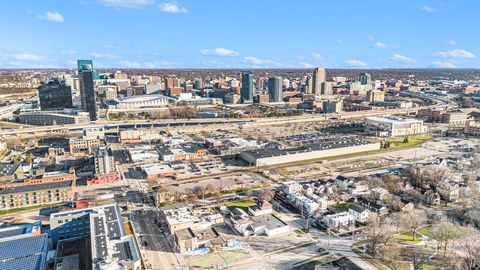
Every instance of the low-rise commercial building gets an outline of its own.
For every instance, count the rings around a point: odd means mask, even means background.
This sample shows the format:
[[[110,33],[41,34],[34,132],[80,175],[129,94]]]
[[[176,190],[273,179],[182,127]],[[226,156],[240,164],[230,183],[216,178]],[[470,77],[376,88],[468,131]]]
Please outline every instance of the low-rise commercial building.
[[[101,143],[100,139],[96,136],[89,137],[85,136],[81,136],[83,137],[74,137],[69,139],[69,143],[70,153],[71,155],[82,154],[86,154],[90,155],[94,154],[95,150],[99,148],[101,144]]]
[[[374,143],[359,139],[346,139],[338,141],[324,141],[317,144],[308,145],[303,147],[286,149],[272,149],[272,148],[241,152],[240,157],[245,161],[251,165],[258,166],[265,166],[307,160],[323,158],[333,156],[369,151],[380,149],[380,143]]]
[[[65,110],[52,111],[30,110],[24,110],[20,112],[19,117],[19,121],[24,124],[31,125],[59,125],[76,124],[89,123],[90,120],[89,113],[74,109],[63,109]]]
[[[402,117],[396,117],[391,116],[387,117],[367,117],[365,120],[366,130],[367,132],[376,136],[389,136],[393,137],[402,136],[408,136],[426,133],[427,131],[427,127],[423,125],[423,121],[418,119]]]

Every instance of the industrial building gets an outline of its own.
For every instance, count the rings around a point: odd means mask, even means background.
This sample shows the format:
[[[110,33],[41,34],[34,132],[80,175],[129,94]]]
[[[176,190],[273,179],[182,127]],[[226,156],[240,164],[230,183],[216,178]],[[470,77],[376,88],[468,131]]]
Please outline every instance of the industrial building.
[[[380,149],[380,143],[378,142],[374,143],[359,139],[354,138],[354,139],[343,138],[342,140],[329,140],[297,148],[283,149],[270,148],[250,151],[245,151],[240,153],[240,158],[242,159],[251,165],[258,166],[266,166],[292,162],[323,158],[347,154],[376,150]]]
[[[377,136],[387,137],[408,136],[426,133],[427,131],[427,127],[423,125],[423,121],[418,119],[403,117],[398,117],[391,116],[387,117],[367,117],[365,120],[366,129],[367,133]]]

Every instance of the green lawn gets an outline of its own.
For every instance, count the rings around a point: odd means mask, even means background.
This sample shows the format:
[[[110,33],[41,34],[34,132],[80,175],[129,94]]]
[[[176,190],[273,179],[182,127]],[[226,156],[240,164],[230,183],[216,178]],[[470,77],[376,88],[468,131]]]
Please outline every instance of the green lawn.
[[[423,227],[423,228],[419,230],[419,234],[420,233],[426,236],[431,238],[431,228],[432,230],[431,226],[426,226],[428,227]]]
[[[224,205],[232,209],[235,208],[239,208],[248,213],[248,208],[257,204],[253,198],[251,199],[247,199],[236,201],[228,202]]]
[[[349,206],[350,206],[350,203],[344,202],[346,203],[342,203],[334,205],[333,207],[341,212],[347,211]]]
[[[404,138],[401,138],[387,141],[391,143],[391,145],[388,149],[402,148],[405,147],[411,146],[417,144],[422,143],[427,140],[433,137],[431,136],[421,136],[417,137],[412,137],[408,138],[408,142],[404,143]]]
[[[420,238],[420,234],[416,233],[415,237],[415,241],[413,241],[413,236],[412,232],[403,232],[395,235],[394,238],[398,243],[402,244],[411,245],[418,244],[422,241],[418,238]]]
[[[26,207],[17,208],[13,209],[4,210],[0,210],[0,216],[5,215],[11,214],[19,212],[36,210],[37,209],[53,206],[57,206],[65,204],[66,203],[62,202],[60,203],[50,204],[42,205],[38,205]]]

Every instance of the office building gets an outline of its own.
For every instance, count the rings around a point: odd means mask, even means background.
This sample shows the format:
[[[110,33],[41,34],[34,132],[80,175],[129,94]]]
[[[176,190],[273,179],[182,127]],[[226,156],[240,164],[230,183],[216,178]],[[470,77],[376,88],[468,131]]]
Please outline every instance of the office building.
[[[41,110],[56,110],[66,108],[73,108],[72,97],[72,91],[71,86],[66,84],[64,80],[58,78],[54,78],[49,80],[42,83],[38,88],[38,93]]]
[[[95,167],[95,174],[98,175],[108,174],[114,172],[115,172],[115,167],[114,158],[111,152],[111,150],[105,147],[101,147],[95,151],[94,159]]]
[[[81,111],[77,109],[68,109],[66,108],[62,110],[50,111],[42,111],[37,109],[33,109],[25,110],[20,111],[19,118],[20,123],[31,125],[41,125],[39,126],[48,125],[62,125],[75,124],[88,123],[90,120],[89,113]]]
[[[81,108],[85,111],[89,113],[90,119],[91,121],[95,121],[97,117],[96,110],[96,95],[94,85],[94,79],[95,73],[94,75],[93,65],[91,60],[77,60],[78,68],[78,72],[81,103]]]
[[[358,79],[359,82],[363,85],[371,85],[371,75],[368,73],[360,73],[357,79]]]
[[[0,269],[11,270],[43,270],[47,268],[48,237],[46,233],[41,233],[41,226],[40,222],[36,222],[33,224],[27,224],[11,226],[0,229]]]
[[[313,85],[312,79],[313,80],[312,76],[308,76],[306,80],[306,89],[305,93],[310,94],[312,94],[313,88],[312,89]]]
[[[105,270],[110,269],[123,269],[134,270],[141,269],[141,255],[133,235],[128,235],[125,229],[119,206],[115,204],[111,204],[102,206],[52,214],[50,217],[50,224],[53,246],[60,246],[64,243],[77,239],[86,238],[88,243],[91,260],[87,269]]]
[[[321,91],[321,95],[327,95],[325,96],[332,95],[333,95],[333,87],[332,82],[323,82],[322,84]]]
[[[383,91],[377,90],[370,90],[368,91],[367,92],[367,101],[372,102],[384,102],[385,98],[385,94]]]
[[[281,102],[283,97],[282,94],[283,90],[282,83],[282,78],[278,77],[270,77],[268,80],[268,90],[270,97],[270,102]]]
[[[316,95],[321,95],[322,91],[322,85],[325,81],[326,83],[326,70],[323,68],[315,68],[314,71],[312,84],[313,90],[313,94]]]
[[[391,116],[387,117],[368,117],[365,119],[366,129],[367,132],[376,136],[390,136],[394,137],[401,136],[408,136],[425,133],[427,132],[427,127],[423,125],[423,121],[418,119],[403,117],[398,117]]]
[[[96,149],[100,147],[101,143],[100,139],[96,136],[83,136],[79,137],[73,137],[69,139],[69,143],[70,153],[72,156],[77,154],[81,154],[92,155]]]
[[[242,80],[241,95],[241,99],[242,103],[251,103],[253,102],[254,88],[254,77],[252,73],[250,72],[242,72],[241,78]]]

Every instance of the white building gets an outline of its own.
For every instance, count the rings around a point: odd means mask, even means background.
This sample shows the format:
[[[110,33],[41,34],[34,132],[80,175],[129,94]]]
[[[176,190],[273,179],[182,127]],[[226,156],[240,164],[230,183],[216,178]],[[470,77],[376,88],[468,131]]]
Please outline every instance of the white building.
[[[343,212],[335,214],[327,215],[324,218],[324,222],[327,227],[331,229],[338,230],[343,228],[347,228],[347,229],[355,225],[355,217],[352,215],[346,212]]]
[[[378,136],[389,136],[394,137],[415,135],[425,133],[427,132],[427,127],[423,125],[423,121],[418,119],[402,117],[387,116],[389,117],[367,117],[365,120],[366,127],[366,131],[371,134]]]

